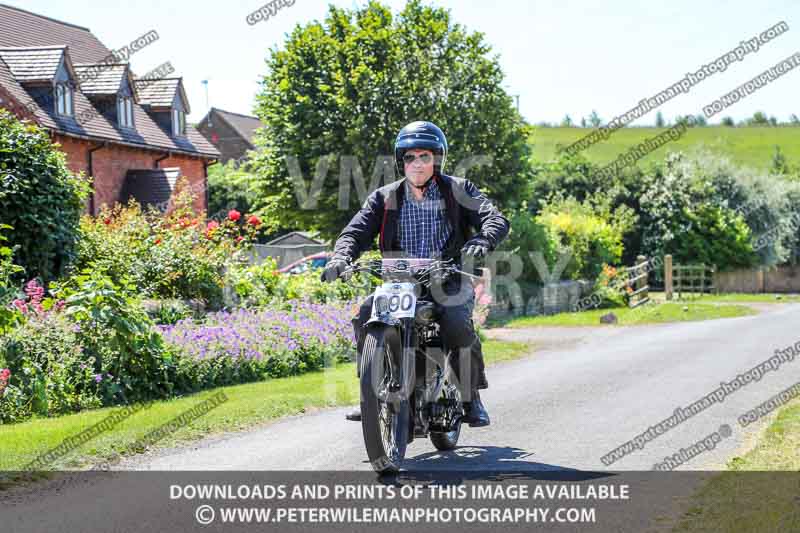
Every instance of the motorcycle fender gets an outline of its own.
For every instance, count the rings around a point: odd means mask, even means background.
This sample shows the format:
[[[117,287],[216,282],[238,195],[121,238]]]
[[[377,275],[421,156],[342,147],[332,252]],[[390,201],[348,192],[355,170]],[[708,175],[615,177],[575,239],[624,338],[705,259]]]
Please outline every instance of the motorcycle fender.
[[[364,323],[364,327],[374,324],[383,324],[389,326],[398,326],[401,322],[397,319],[393,318],[390,316],[380,316],[371,318]]]

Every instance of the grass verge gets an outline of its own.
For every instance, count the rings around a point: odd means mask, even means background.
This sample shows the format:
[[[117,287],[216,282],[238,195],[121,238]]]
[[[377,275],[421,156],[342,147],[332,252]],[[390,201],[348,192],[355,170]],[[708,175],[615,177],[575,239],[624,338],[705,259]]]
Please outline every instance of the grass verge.
[[[129,455],[138,453],[129,446],[149,432],[221,391],[227,396],[228,400],[157,443],[155,447],[164,447],[194,440],[216,433],[246,429],[254,425],[320,408],[357,404],[359,396],[354,363],[347,363],[325,371],[308,373],[304,375],[212,389],[185,397],[155,402],[148,408],[140,410],[108,431],[89,441],[52,465],[54,470],[80,467],[112,457],[116,454]],[[0,471],[19,471],[40,455],[58,446],[67,438],[74,436],[102,420],[119,408],[100,409],[53,418],[40,418],[17,424],[0,426]],[[486,364],[519,358],[531,352],[531,346],[525,343],[488,340],[483,343]]]
[[[778,294],[774,293],[752,294],[727,293],[721,294],[692,294],[691,297],[684,300],[678,300],[674,303],[690,302],[709,303],[800,303],[800,295],[796,294]],[[651,292],[650,295],[652,299],[659,301],[665,301],[665,297],[663,292]]]
[[[693,495],[691,507],[675,526],[674,531],[685,532],[777,532],[800,531],[800,491],[797,480],[797,473],[800,469],[800,400],[795,400],[781,409],[762,435],[757,445],[742,457],[737,457],[728,462],[728,470],[714,477]],[[777,471],[794,473],[775,475]]]
[[[505,323],[503,327],[520,328],[542,326],[601,326],[600,317],[611,312],[615,314],[618,320],[617,325],[627,325],[661,323],[695,321],[738,317],[756,314],[755,310],[742,305],[685,302],[671,303],[645,305],[634,309],[627,308],[599,309],[584,312],[562,313],[546,316],[539,316],[521,317],[512,319]]]

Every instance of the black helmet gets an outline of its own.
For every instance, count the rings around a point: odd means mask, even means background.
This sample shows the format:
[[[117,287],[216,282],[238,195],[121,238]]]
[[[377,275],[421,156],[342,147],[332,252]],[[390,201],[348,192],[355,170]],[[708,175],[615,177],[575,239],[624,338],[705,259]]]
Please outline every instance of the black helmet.
[[[434,164],[434,174],[441,174],[441,170],[444,166],[448,149],[446,137],[440,128],[431,122],[423,121],[415,121],[402,128],[398,134],[395,144],[395,151],[396,165],[400,175],[404,177],[404,166],[403,157],[406,151],[412,149],[424,149],[431,150],[435,155]]]

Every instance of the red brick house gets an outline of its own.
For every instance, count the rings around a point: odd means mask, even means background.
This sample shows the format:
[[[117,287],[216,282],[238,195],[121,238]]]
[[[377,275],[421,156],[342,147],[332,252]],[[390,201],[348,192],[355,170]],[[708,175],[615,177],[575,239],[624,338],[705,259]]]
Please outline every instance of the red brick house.
[[[30,120],[45,129],[66,154],[70,169],[94,177],[94,190],[87,204],[87,213],[96,214],[101,207],[133,196],[143,204],[154,204],[163,209],[175,194],[175,183],[178,177],[186,176],[196,197],[195,210],[207,210],[207,167],[219,160],[220,152],[184,119],[190,108],[181,77],[162,77],[174,69],[167,62],[154,74],[137,79],[128,63],[111,63],[105,60],[114,55],[88,29],[0,4],[0,106],[9,110],[21,119]]]
[[[257,130],[265,125],[256,117],[223,110],[212,107],[208,113],[197,125],[198,131],[222,153],[220,161],[224,164],[231,160],[240,161],[246,157],[247,152],[255,149],[254,137]]]

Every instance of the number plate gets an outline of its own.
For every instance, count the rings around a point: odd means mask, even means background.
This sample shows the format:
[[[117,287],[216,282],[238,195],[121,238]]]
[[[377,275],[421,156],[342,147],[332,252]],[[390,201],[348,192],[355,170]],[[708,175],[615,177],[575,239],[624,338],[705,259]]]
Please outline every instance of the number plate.
[[[378,304],[380,299],[385,298],[388,303],[387,307],[389,315],[393,318],[411,318],[415,317],[416,299],[413,283],[385,283],[376,289],[373,299],[372,318],[378,318]]]

